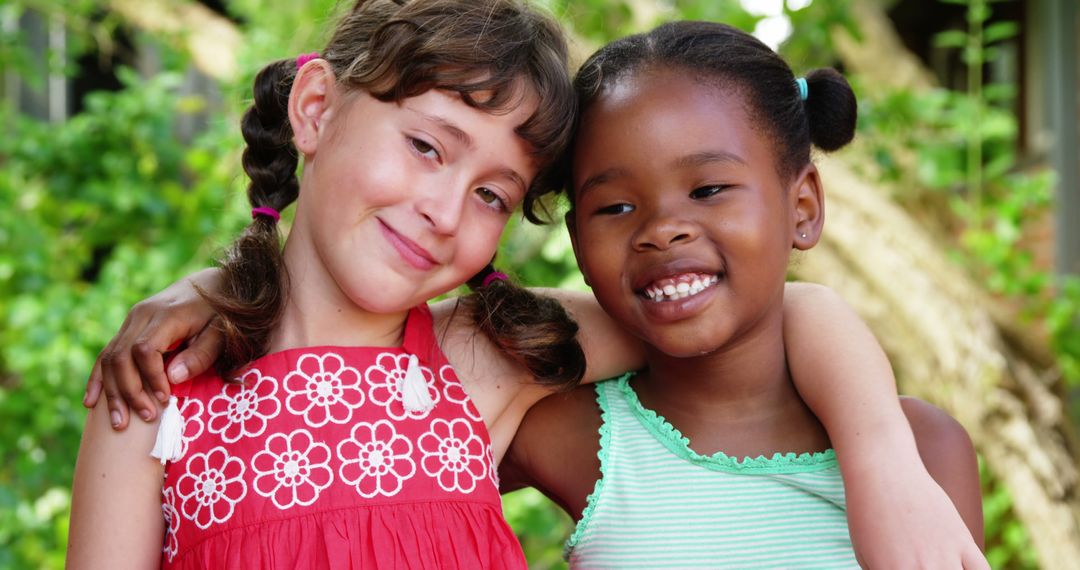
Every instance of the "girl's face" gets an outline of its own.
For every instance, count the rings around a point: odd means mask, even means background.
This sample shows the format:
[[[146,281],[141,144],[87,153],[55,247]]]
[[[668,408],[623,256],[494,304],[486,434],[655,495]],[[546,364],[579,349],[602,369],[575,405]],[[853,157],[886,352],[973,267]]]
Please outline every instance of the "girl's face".
[[[539,166],[530,155],[530,147],[514,131],[536,107],[530,99],[508,112],[494,115],[468,106],[455,94],[432,90],[397,103],[379,101],[362,91],[340,96],[328,105],[326,114],[314,113],[323,126],[312,133],[315,144],[302,140],[308,131],[297,131],[297,144],[306,158],[297,217],[312,251],[338,288],[361,310],[387,314],[418,304],[459,286],[490,262],[508,217],[521,201]]]
[[[712,80],[696,80],[687,73],[653,69],[631,74],[605,90],[583,115],[572,164],[576,206],[569,221],[580,267],[605,310],[650,345],[671,356],[688,357],[708,353],[745,339],[780,311],[786,269],[799,213],[775,167],[771,141],[751,123],[742,97]]]

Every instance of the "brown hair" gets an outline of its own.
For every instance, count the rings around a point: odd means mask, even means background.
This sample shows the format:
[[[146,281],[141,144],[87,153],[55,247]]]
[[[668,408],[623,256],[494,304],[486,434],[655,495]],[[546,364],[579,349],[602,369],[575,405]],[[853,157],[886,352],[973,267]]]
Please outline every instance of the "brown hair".
[[[540,102],[535,112],[515,130],[543,166],[525,195],[522,208],[529,221],[540,222],[539,210],[546,212],[541,198],[556,191],[561,178],[556,167],[568,144],[577,107],[567,70],[567,46],[557,22],[515,0],[360,0],[342,19],[321,55],[331,66],[340,85],[364,91],[382,101],[399,101],[436,88],[457,93],[467,105],[492,113],[504,112],[519,103],[523,94],[531,89]],[[280,319],[289,283],[274,219],[259,215],[228,250],[222,262],[223,283],[220,293],[200,292],[218,314],[226,341],[215,367],[223,378],[266,352],[270,334]],[[473,314],[478,326],[508,355],[530,369],[540,382],[561,386],[575,385],[584,373],[584,356],[575,338],[577,326],[559,304],[503,282],[482,289],[475,286],[492,270],[490,265],[468,282],[477,290],[464,304]],[[279,60],[264,67],[254,80],[254,102],[242,119],[242,133],[247,144],[242,163],[250,179],[247,195],[252,206],[282,210],[296,200],[299,187],[296,172],[299,157],[293,143],[287,105],[296,67],[294,60]]]

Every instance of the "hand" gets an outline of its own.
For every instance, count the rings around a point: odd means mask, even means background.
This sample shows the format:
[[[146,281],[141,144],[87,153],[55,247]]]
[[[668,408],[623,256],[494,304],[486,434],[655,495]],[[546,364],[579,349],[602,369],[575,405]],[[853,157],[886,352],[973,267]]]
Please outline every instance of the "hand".
[[[179,281],[157,294],[135,305],[129,313],[117,334],[99,354],[89,379],[83,405],[93,409],[103,389],[110,412],[110,423],[115,430],[127,428],[129,405],[144,421],[152,421],[158,414],[154,401],[167,402],[170,392],[169,383],[179,383],[200,374],[211,366],[222,350],[222,335],[211,324],[215,314],[194,288],[196,284],[206,290],[213,290],[218,286],[219,272],[215,270],[204,270]],[[166,372],[165,368],[166,354],[185,339],[189,343],[172,359]]]
[[[893,464],[876,466],[874,473],[864,472],[846,483],[849,527],[858,562],[864,568],[872,569],[990,570],[990,566],[950,498],[920,464],[906,467]]]

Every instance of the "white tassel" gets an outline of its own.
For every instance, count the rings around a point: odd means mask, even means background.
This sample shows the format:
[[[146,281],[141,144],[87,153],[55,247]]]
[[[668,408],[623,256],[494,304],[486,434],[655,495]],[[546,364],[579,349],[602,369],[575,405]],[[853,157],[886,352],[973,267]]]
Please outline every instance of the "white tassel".
[[[429,392],[427,383],[422,373],[418,360],[415,355],[410,355],[406,373],[399,387],[405,409],[410,412],[426,412],[434,406],[434,402]]]
[[[184,423],[183,418],[178,408],[176,396],[170,396],[168,403],[162,415],[154,447],[150,454],[152,457],[160,459],[162,465],[169,461],[179,459],[182,445],[182,439]]]

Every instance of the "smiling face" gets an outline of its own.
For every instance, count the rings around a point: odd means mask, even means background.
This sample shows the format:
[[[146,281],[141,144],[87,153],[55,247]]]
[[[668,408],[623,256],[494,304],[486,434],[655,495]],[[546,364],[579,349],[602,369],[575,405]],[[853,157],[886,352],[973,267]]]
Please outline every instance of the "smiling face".
[[[689,73],[651,69],[631,73],[609,86],[584,112],[574,152],[573,175],[576,204],[569,220],[579,264],[604,309],[636,335],[668,356],[687,357],[712,352],[749,337],[771,318],[779,318],[785,274],[796,228],[802,217],[786,181],[776,172],[771,141],[751,124],[745,103],[736,90],[717,88],[718,83],[696,81]]]
[[[457,94],[431,90],[400,102],[382,102],[361,91],[329,98],[323,113],[315,102],[309,117],[303,99],[296,104],[302,126],[297,130],[297,145],[306,157],[295,225],[290,235],[292,249],[319,263],[305,263],[306,270],[326,273],[321,294],[334,287],[364,312],[391,313],[419,304],[459,286],[490,262],[508,217],[521,201],[538,168],[526,142],[514,132],[536,108],[529,99],[505,113],[489,113],[466,105]]]

